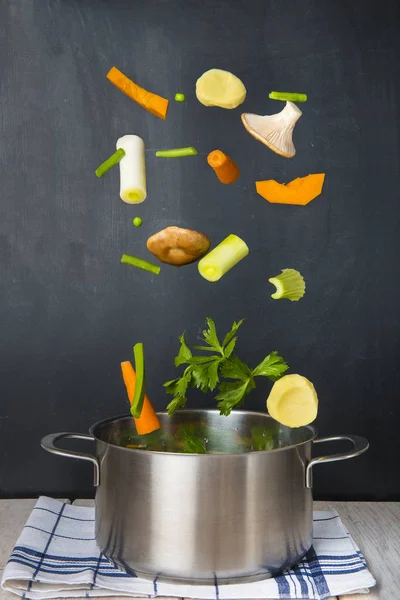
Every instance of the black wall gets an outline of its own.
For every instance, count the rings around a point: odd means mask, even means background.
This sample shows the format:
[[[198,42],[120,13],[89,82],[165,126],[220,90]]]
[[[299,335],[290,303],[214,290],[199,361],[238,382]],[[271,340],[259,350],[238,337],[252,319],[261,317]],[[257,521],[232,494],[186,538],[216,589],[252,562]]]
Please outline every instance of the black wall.
[[[322,434],[357,433],[370,439],[371,451],[357,460],[316,468],[315,496],[346,499],[400,499],[398,470],[400,290],[399,261],[399,5],[397,1],[332,0],[201,0],[3,0],[0,4],[0,404],[0,495],[5,497],[53,494],[69,497],[93,494],[91,470],[87,465],[45,454],[38,445],[43,434],[65,430],[85,432],[93,422],[128,410],[118,362],[130,359],[134,342],[145,342],[149,396],[160,410],[167,403],[161,383],[176,376],[172,361],[178,346],[176,337],[185,329],[193,342],[206,316],[212,316],[221,329],[246,316],[237,349],[244,360],[255,364],[272,349],[279,349],[293,369],[313,380],[321,400],[317,426]],[[147,258],[146,237],[172,223],[208,232],[214,244],[233,232],[245,238],[251,255],[216,285],[199,277],[196,264],[178,270],[165,265],[158,277],[118,264],[123,251]],[[271,152],[246,132],[240,121],[241,110],[263,114],[277,112],[283,105],[268,99],[268,92],[274,90],[306,92],[309,97],[294,133],[297,155],[289,161]],[[93,169],[113,151],[117,137],[127,133],[142,135],[147,145],[148,199],[137,209],[120,201],[118,168],[98,181]],[[231,70],[243,80],[249,92],[245,104],[233,112],[203,107],[195,98],[195,80],[212,66]],[[283,182],[316,172],[327,172],[323,195],[306,207],[270,205],[255,193],[255,180],[273,178]],[[112,86],[104,76],[113,64],[145,87],[171,99],[166,122],[147,113]],[[268,278],[290,266],[299,269],[307,281],[307,296],[298,303],[272,301]],[[206,154],[215,147],[227,151],[241,167],[241,178],[234,186],[221,186],[206,162]],[[196,145],[199,157],[178,160],[155,159],[156,148]],[[263,411],[269,386],[266,381],[248,398],[247,407]],[[188,97],[183,106],[172,99],[178,90]],[[212,399],[196,398],[190,405],[210,406]],[[132,217],[143,216],[143,228],[133,228]]]

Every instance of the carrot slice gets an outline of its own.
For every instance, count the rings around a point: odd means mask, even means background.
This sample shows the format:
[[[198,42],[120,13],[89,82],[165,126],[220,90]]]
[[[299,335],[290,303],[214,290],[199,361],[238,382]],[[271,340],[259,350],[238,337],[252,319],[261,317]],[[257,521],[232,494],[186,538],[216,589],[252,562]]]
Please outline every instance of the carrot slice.
[[[208,164],[212,167],[218,178],[221,183],[228,184],[234,183],[238,179],[239,175],[239,170],[237,166],[230,157],[223,152],[219,150],[214,150],[209,154],[207,158]]]
[[[145,396],[142,411],[140,418],[134,419],[138,435],[144,435],[152,432],[161,428],[161,424],[151,403],[147,396]]]
[[[168,100],[144,89],[131,80],[115,67],[112,67],[107,76],[110,82],[112,83],[121,91],[144,108],[154,115],[165,120],[166,118],[168,107]]]
[[[161,424],[151,403],[146,394],[145,396],[142,411],[140,417],[134,419],[138,435],[145,435],[160,428]],[[133,400],[136,383],[136,374],[130,361],[121,362],[121,367],[123,379],[125,384],[130,405]]]
[[[325,172],[318,174],[311,174],[305,177],[296,179],[287,184],[280,184],[274,180],[256,181],[256,187],[257,193],[259,194],[270,203],[275,203],[301,205],[306,205],[321,194],[325,176]]]

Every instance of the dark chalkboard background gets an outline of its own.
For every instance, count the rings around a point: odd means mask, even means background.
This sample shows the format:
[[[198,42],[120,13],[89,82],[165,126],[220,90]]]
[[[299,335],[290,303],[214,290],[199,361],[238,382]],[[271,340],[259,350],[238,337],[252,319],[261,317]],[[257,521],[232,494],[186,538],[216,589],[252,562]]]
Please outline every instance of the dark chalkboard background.
[[[366,435],[372,444],[369,453],[356,460],[316,469],[315,496],[346,499],[400,499],[400,480],[398,476],[400,290],[398,261],[400,248],[399,161],[399,5],[397,0],[382,2],[362,0],[230,0],[3,0],[0,5],[0,337],[0,494],[4,497],[56,494],[69,497],[93,494],[91,468],[79,462],[50,456],[40,449],[40,438],[46,433],[65,430],[85,432],[92,423],[127,410],[118,362],[130,359],[133,342],[145,341],[149,396],[160,410],[167,403],[161,384],[174,376],[173,358],[178,347],[176,338],[185,328],[193,342],[206,316],[212,316],[222,329],[236,319],[246,317],[238,348],[243,359],[256,364],[270,349],[278,348],[293,368],[313,380],[321,400],[317,426],[322,434],[351,433]],[[245,238],[251,255],[216,285],[199,277],[196,265],[177,269],[165,266],[158,277],[118,264],[123,251],[147,258],[146,237],[172,223],[207,231],[215,244],[232,231]],[[271,152],[246,132],[240,121],[241,110],[263,114],[278,112],[282,105],[267,98],[272,89],[305,92],[310,96],[294,134],[297,155],[290,161]],[[127,133],[142,135],[147,145],[148,199],[136,208],[120,202],[118,168],[98,181],[93,169],[113,151],[117,137]],[[321,170],[327,172],[323,195],[304,208],[269,204],[255,193],[254,180],[273,178],[283,182]],[[249,93],[243,106],[233,111],[203,107],[194,96],[195,80],[211,67],[230,69],[243,80]],[[147,113],[112,86],[104,77],[113,64],[145,87],[171,99],[166,122]],[[307,280],[307,296],[297,303],[271,301],[268,279],[287,266],[299,269]],[[239,163],[242,176],[234,186],[221,186],[205,161],[208,151],[221,147]],[[154,158],[156,148],[196,145],[199,157],[168,161]],[[269,384],[265,381],[248,400],[249,408],[263,410]],[[177,90],[187,94],[186,104],[172,100]],[[135,230],[131,218],[142,215],[144,227]],[[211,399],[193,398],[190,405],[211,405]]]

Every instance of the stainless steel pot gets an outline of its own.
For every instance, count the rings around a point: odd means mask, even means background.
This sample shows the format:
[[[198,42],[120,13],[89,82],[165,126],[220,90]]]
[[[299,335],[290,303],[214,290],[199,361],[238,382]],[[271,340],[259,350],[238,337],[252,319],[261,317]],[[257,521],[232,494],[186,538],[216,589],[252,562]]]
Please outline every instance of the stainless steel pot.
[[[358,456],[367,450],[368,442],[361,437],[349,435],[318,439],[312,426],[292,429],[277,425],[267,414],[243,411],[232,412],[229,417],[221,417],[217,411],[199,411],[180,411],[170,418],[164,413],[158,413],[163,427],[171,432],[177,424],[205,424],[220,431],[236,431],[242,436],[248,436],[253,426],[264,426],[267,433],[275,428],[276,449],[264,451],[229,454],[185,454],[125,448],[118,445],[126,431],[135,432],[131,416],[110,419],[97,423],[90,428],[90,435],[63,433],[48,435],[41,440],[42,447],[51,453],[90,461],[94,464],[96,493],[95,506],[95,533],[98,546],[108,558],[128,572],[133,572],[144,578],[208,584],[252,581],[270,577],[286,567],[296,564],[312,545],[312,468],[317,463],[338,461]],[[311,459],[312,444],[347,439],[353,446],[351,451]],[[55,444],[65,438],[96,440],[95,456],[58,448]]]

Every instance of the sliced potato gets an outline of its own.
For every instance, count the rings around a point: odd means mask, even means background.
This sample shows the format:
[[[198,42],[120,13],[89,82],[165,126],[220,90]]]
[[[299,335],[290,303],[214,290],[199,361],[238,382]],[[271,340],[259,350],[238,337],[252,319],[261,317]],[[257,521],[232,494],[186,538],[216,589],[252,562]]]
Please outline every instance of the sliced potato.
[[[210,240],[208,236],[202,233],[193,230],[181,228],[176,226],[171,226],[164,229],[152,236],[147,240],[147,249],[162,262],[175,266],[179,266],[197,261],[200,258],[207,252],[210,246]]]
[[[274,384],[267,400],[267,409],[271,417],[283,425],[290,427],[295,428],[307,425],[314,421],[317,415],[318,409],[318,399],[317,394],[313,385],[309,380],[302,376],[297,374],[290,374],[283,377],[276,382]]]
[[[216,106],[228,109],[233,109],[242,104],[246,96],[246,89],[241,80],[232,73],[228,71],[217,69],[212,69],[205,72],[196,82],[196,95],[199,101],[206,106]]]

